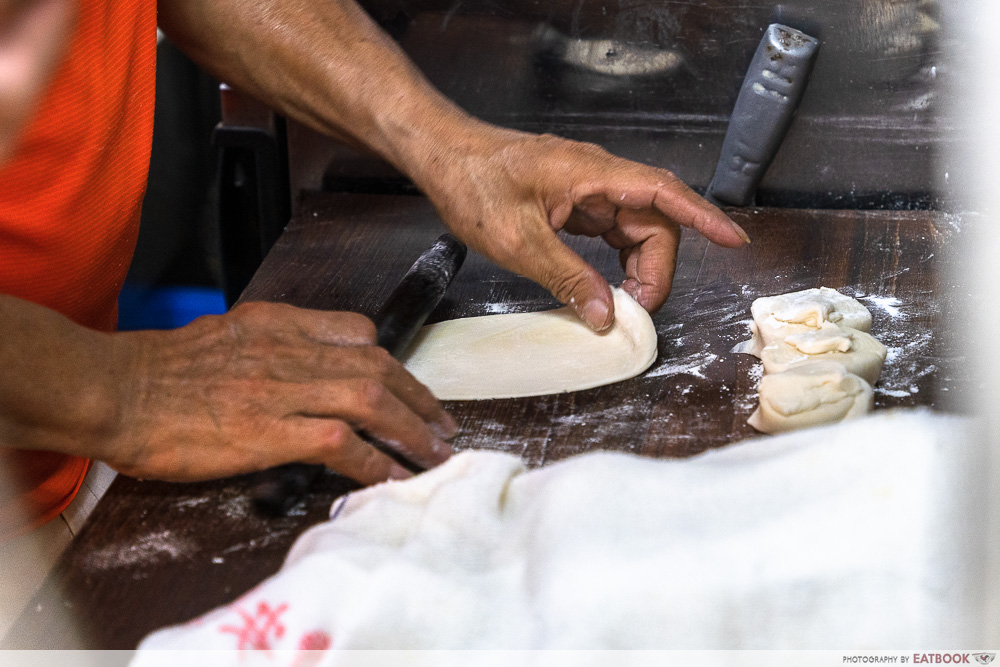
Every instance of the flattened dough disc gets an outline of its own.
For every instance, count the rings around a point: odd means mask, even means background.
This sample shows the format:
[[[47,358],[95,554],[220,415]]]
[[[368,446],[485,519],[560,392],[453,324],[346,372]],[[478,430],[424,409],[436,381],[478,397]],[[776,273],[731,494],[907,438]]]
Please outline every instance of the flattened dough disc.
[[[657,343],[655,328],[649,315],[624,291],[614,288],[615,322],[610,329],[599,334],[592,331],[567,307],[541,312],[493,315],[452,320],[424,326],[403,361],[406,368],[441,400],[470,400],[532,396],[588,389],[634,377],[649,367],[656,358]]]

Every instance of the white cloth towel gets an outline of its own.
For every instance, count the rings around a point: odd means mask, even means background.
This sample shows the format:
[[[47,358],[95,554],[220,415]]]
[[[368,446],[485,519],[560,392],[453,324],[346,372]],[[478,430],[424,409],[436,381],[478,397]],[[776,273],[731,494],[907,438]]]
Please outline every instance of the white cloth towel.
[[[886,413],[840,425],[748,441],[687,460],[654,460],[618,453],[590,453],[528,472],[514,456],[481,451],[462,452],[440,467],[407,481],[387,483],[351,494],[334,505],[331,520],[309,530],[294,544],[281,571],[236,601],[186,625],[165,629],[145,638],[140,649],[454,648],[815,648],[953,647],[968,639],[967,585],[975,580],[975,561],[966,554],[961,459],[956,453],[966,440],[963,420],[921,411]]]

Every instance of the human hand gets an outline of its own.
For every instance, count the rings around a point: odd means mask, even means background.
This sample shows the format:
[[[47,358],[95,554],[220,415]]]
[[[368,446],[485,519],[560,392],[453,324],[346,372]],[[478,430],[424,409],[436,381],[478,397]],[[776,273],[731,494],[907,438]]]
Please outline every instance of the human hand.
[[[179,330],[126,333],[115,336],[121,367],[120,385],[124,390],[116,428],[102,445],[102,451],[90,453],[130,476],[177,481],[193,481],[258,470],[290,462],[323,464],[366,485],[411,474],[357,435],[359,429],[392,445],[413,461],[429,467],[448,459],[452,451],[444,439],[455,434],[456,426],[431,393],[376,344],[373,323],[355,313],[309,311],[282,304],[251,303],[236,307],[225,315],[204,317]]]
[[[411,171],[438,208],[446,224],[463,241],[496,263],[540,283],[562,302],[572,305],[580,317],[596,330],[603,330],[613,322],[613,300],[606,280],[559,239],[557,231],[601,237],[618,252],[626,277],[622,287],[650,313],[660,309],[670,292],[682,226],[692,228],[721,246],[738,247],[750,241],[744,232],[722,212],[697,195],[670,172],[618,158],[599,147],[546,135],[533,135],[473,122],[471,131],[449,135],[456,139],[427,157],[421,168]]]
[[[599,236],[618,250],[627,276],[623,286],[649,311],[659,309],[670,290],[681,226],[692,227],[716,243],[735,248],[748,239],[720,210],[705,202],[669,172],[614,157],[597,146],[499,128],[474,119],[436,91],[401,50],[354,2],[250,2],[243,0],[175,0],[160,7],[159,21],[176,42],[218,77],[280,109],[287,116],[349,144],[376,153],[407,175],[429,196],[452,231],[468,245],[499,264],[541,283],[597,330],[608,327],[613,319],[613,302],[607,282],[557,238],[558,231]]]

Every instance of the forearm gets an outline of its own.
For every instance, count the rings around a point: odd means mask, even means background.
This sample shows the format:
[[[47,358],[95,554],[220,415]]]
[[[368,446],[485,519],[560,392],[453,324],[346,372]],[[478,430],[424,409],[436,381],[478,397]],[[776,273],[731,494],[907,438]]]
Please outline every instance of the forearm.
[[[0,321],[4,322],[0,356],[0,447],[49,450],[89,457],[101,456],[100,446],[117,430],[121,405],[118,376],[123,371],[113,336],[87,329],[48,309],[7,295],[0,295]]]
[[[159,24],[175,43],[220,79],[263,101],[300,122],[350,144],[371,150],[411,176],[432,170],[441,135],[457,138],[475,121],[433,88],[394,42],[352,0],[160,0]]]
[[[5,325],[0,351],[0,447],[49,450],[104,460],[120,472],[139,477],[180,481],[208,479],[267,468],[294,461],[325,464],[366,484],[410,475],[407,471],[353,433],[362,429],[395,446],[405,457],[427,468],[450,456],[450,447],[440,438],[453,436],[457,428],[430,393],[374,343],[374,327],[368,319],[353,313],[308,311],[281,304],[246,304],[219,316],[208,316],[175,330],[105,334],[83,328],[49,309],[0,294],[0,319]]]
[[[217,76],[311,127],[373,151],[407,174],[434,204],[448,228],[471,247],[506,268],[543,284],[562,302],[571,304],[593,329],[605,329],[613,319],[613,300],[606,280],[555,236],[559,230],[601,237],[618,252],[627,276],[623,286],[646,310],[657,311],[669,293],[681,225],[696,229],[712,241],[733,248],[749,240],[735,224],[667,171],[620,159],[593,145],[495,127],[470,117],[436,91],[410,62],[402,51],[352,0],[160,0],[160,23],[178,44]]]

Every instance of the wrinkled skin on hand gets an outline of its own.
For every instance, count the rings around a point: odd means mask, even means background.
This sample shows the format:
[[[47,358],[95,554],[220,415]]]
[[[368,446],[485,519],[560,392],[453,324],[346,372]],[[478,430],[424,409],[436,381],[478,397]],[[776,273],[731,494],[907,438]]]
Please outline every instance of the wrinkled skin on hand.
[[[648,311],[659,309],[670,290],[681,226],[691,227],[720,245],[737,247],[746,235],[668,172],[614,157],[597,146],[503,129],[472,119],[432,88],[393,41],[352,1],[266,0],[172,0],[158,5],[158,22],[185,51],[215,75],[308,126],[380,155],[412,178],[428,194],[453,232],[488,258],[545,286],[599,331],[612,323],[614,307],[606,281],[558,239],[557,231],[601,237],[619,253],[626,275],[624,286]],[[100,458],[130,475],[180,481],[214,478],[296,461],[324,464],[365,484],[408,474],[356,435],[359,429],[394,444],[414,461],[430,466],[447,458],[454,425],[428,391],[374,343],[374,326],[357,314],[308,311],[274,304],[248,304],[221,316],[203,318],[179,330],[108,335],[86,330],[41,307],[0,294],[0,318],[6,328],[0,356],[0,446],[50,450]],[[65,0],[0,1],[0,64],[11,80],[1,83],[0,158],[9,150],[60,58],[76,5]]]
[[[618,254],[626,276],[623,286],[649,313],[660,309],[670,292],[682,225],[696,230],[717,244],[735,248],[749,241],[745,233],[718,209],[705,201],[668,171],[646,166],[611,155],[599,146],[562,139],[549,135],[534,135],[477,123],[464,139],[451,143],[429,158],[429,171],[444,175],[421,183],[454,233],[489,259],[548,288],[559,301],[570,304],[593,329],[602,330],[613,322],[613,303],[607,282],[558,238],[557,231],[603,238]]]
[[[661,307],[670,290],[680,226],[692,227],[720,246],[736,247],[749,240],[721,211],[704,201],[669,172],[615,157],[598,146],[500,128],[473,118],[433,88],[393,40],[351,0],[258,2],[247,0],[174,0],[159,5],[159,23],[173,40],[216,76],[283,111],[288,117],[357,148],[375,153],[409,176],[434,203],[448,228],[468,245],[500,265],[543,284],[561,301],[570,304],[595,329],[607,328],[613,319],[613,304],[608,283],[557,238],[557,231],[599,236],[618,251],[627,275],[623,286],[650,312]]]
[[[115,469],[133,476],[180,481],[207,479],[261,469],[293,461],[325,465],[366,485],[411,474],[359,437],[355,431],[363,430],[394,446],[411,459],[429,467],[444,461],[452,451],[443,438],[454,435],[457,427],[430,392],[375,343],[375,328],[369,320],[355,313],[310,311],[279,304],[249,303],[220,316],[204,317],[179,330],[120,334],[115,336],[118,358],[122,360],[122,399],[114,435],[101,444],[104,459]]]

